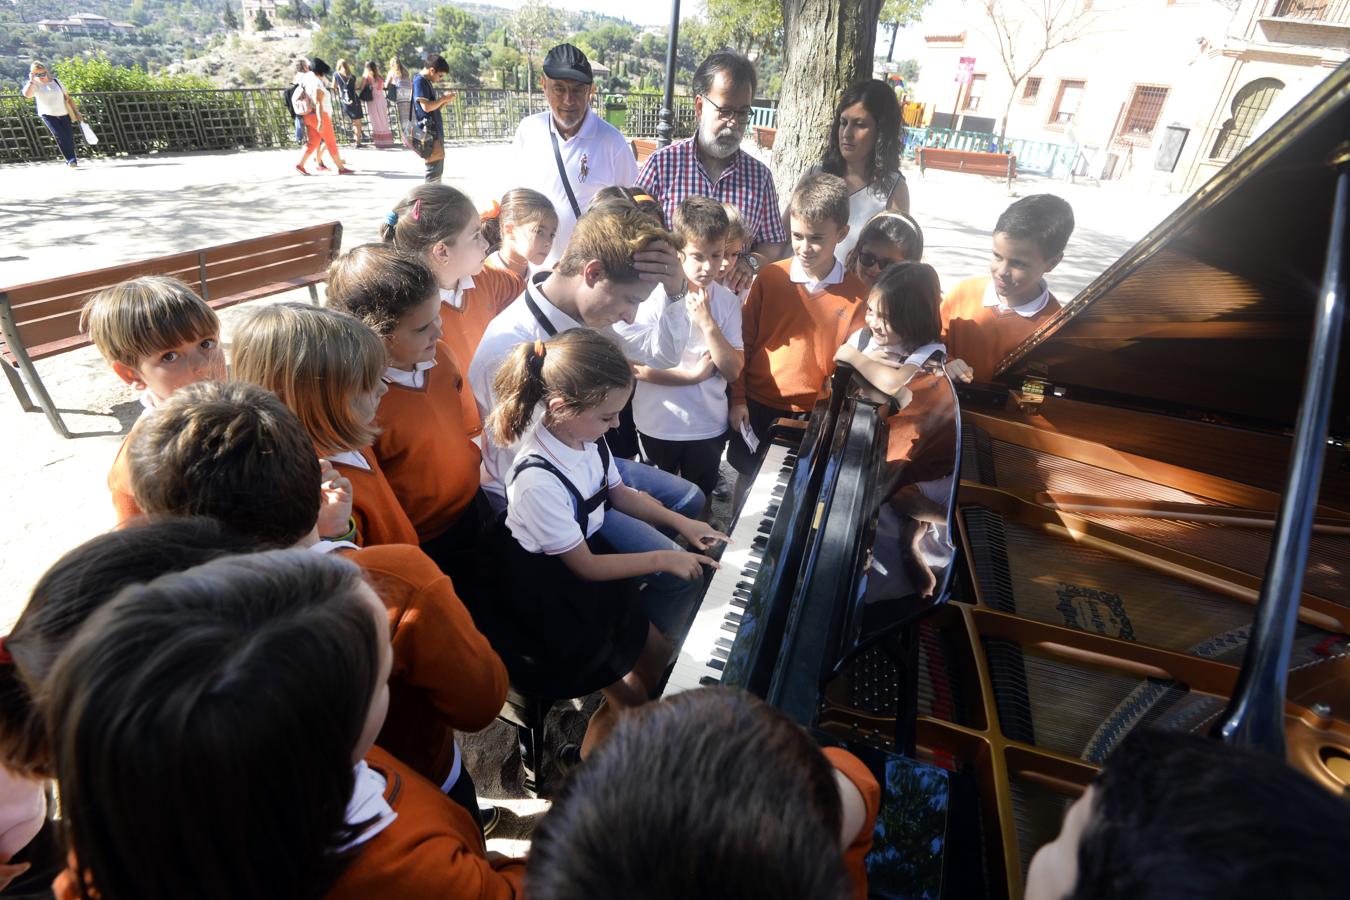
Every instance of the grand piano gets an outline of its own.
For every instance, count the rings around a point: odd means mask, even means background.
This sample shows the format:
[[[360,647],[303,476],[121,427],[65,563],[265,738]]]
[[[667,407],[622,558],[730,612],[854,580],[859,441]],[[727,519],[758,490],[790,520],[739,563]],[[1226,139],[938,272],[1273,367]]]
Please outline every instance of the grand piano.
[[[1266,744],[1331,791],[1350,796],[1350,353],[1331,366],[1343,329],[1326,311],[1337,282],[1344,307],[1345,225],[1350,157],[1350,67],[1344,65],[1004,360],[991,385],[956,388],[931,366],[923,409],[897,410],[867,393],[842,367],[810,420],[779,425],[761,449],[761,468],[665,690],[732,684],[761,694],[827,742],[840,742],[869,760],[888,794],[868,863],[873,894],[894,897],[1020,897],[1030,856],[1057,833],[1063,813],[1126,733],[1141,726],[1242,738],[1263,715],[1274,724]],[[1323,397],[1319,429],[1312,399],[1318,383]]]

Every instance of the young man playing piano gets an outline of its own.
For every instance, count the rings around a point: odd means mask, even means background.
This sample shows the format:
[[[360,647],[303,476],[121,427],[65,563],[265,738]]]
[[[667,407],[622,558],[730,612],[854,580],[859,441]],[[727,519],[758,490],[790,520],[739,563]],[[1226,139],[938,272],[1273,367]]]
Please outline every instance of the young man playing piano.
[[[973,278],[961,282],[946,295],[942,305],[942,319],[950,362],[946,366],[949,375],[959,381],[992,381],[998,362],[1057,313],[1061,305],[1050,292],[1044,277],[1058,265],[1074,228],[1073,210],[1065,200],[1049,194],[1036,194],[1015,201],[999,217],[992,236],[990,276]]]

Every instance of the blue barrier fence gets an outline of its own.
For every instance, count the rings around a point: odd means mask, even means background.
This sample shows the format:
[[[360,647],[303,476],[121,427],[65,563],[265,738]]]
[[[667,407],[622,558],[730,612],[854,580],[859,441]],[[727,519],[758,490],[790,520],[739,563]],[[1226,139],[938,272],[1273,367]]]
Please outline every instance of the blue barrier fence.
[[[986,152],[1011,152],[1016,156],[1018,172],[1058,178],[1066,177],[1078,153],[1078,144],[1068,145],[1014,138],[1005,139],[1001,148],[996,133],[957,131],[952,129],[905,127],[904,158],[912,160],[918,147],[927,147]]]

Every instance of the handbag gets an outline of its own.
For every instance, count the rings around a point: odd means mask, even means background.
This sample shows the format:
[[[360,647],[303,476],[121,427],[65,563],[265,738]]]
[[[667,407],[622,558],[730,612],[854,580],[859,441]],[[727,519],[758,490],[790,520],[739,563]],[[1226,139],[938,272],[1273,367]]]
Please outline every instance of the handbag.
[[[387,101],[393,103],[397,103],[398,85],[393,82],[388,82],[385,87],[384,94]]]
[[[89,124],[82,119],[79,123],[85,140],[90,145],[97,145],[99,141],[97,136]]]
[[[420,157],[425,159],[434,153],[436,144],[436,137],[427,130],[425,117],[419,120],[414,116],[408,124],[408,142],[415,153]]]
[[[358,99],[363,102],[369,102],[373,101],[373,90],[370,82],[367,78],[363,87],[358,95]]]

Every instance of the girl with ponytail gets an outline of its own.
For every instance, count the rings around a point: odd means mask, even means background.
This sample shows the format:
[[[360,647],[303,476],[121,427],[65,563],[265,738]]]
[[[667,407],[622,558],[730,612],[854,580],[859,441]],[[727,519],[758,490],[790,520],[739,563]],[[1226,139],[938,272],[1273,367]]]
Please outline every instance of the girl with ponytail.
[[[602,436],[612,427],[632,391],[633,373],[622,351],[613,341],[590,329],[579,328],[560,333],[549,340],[520,343],[501,364],[493,384],[498,401],[485,426],[499,447],[521,442],[507,481],[507,510],[491,540],[503,583],[486,609],[473,610],[518,687],[548,691],[554,697],[578,697],[601,689],[607,701],[592,719],[581,748],[584,757],[609,730],[618,709],[639,705],[652,693],[669,658],[671,647],[647,619],[636,594],[640,578],[662,572],[687,580],[701,578],[705,567],[715,568],[717,563],[701,553],[673,550],[614,554],[598,534],[608,508],[682,535],[693,548],[706,549],[727,538],[703,523],[671,511],[649,496],[624,485]]]

